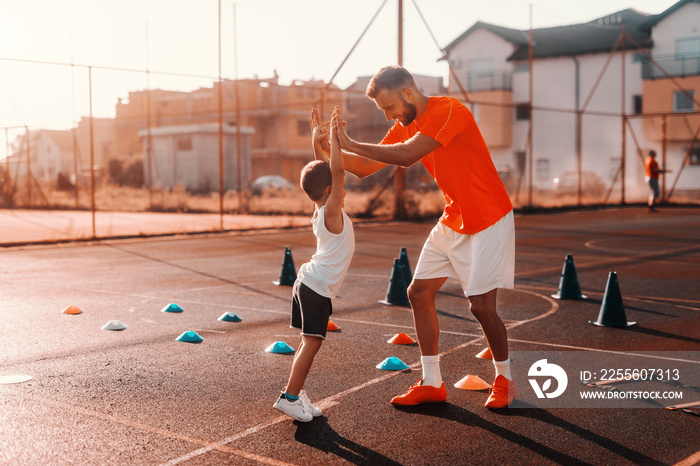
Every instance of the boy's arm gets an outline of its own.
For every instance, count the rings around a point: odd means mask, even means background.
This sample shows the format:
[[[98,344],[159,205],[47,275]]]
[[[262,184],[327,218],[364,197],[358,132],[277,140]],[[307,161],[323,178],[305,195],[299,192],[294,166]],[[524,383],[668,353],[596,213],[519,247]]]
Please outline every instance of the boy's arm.
[[[345,194],[344,186],[345,174],[344,158],[340,146],[338,135],[339,125],[342,125],[342,119],[337,106],[333,112],[330,127],[330,169],[332,177],[332,184],[330,194],[325,204],[325,225],[327,230],[332,233],[337,234],[341,233],[343,229],[343,218],[342,211]]]

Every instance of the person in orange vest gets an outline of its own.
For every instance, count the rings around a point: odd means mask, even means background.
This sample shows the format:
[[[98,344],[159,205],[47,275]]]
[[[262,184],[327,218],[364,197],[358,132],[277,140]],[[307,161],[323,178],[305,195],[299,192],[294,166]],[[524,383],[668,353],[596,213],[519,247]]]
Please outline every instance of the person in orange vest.
[[[655,204],[656,200],[659,196],[659,174],[667,172],[666,168],[660,168],[656,159],[656,153],[654,150],[650,150],[645,161],[645,180],[648,184],[650,189],[650,194],[648,200],[648,212],[656,212]]]

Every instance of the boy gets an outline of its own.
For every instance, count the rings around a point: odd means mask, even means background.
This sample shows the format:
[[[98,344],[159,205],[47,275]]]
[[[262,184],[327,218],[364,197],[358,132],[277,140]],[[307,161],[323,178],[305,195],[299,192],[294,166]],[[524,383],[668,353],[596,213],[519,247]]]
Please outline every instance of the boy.
[[[302,343],[294,358],[290,377],[286,388],[272,407],[301,422],[308,422],[321,415],[321,410],[311,403],[303,388],[314,358],[325,338],[332,307],[331,299],[335,297],[349,267],[355,247],[352,223],[343,210],[345,192],[344,187],[345,170],[338,139],[338,126],[342,123],[336,106],[330,125],[330,162],[326,162],[325,148],[328,144],[328,130],[324,127],[316,110],[312,110],[310,121],[313,133],[314,161],[306,165],[301,172],[300,185],[316,206],[312,220],[313,232],[317,239],[317,249],[311,260],[301,266],[293,290],[291,327],[301,329]]]

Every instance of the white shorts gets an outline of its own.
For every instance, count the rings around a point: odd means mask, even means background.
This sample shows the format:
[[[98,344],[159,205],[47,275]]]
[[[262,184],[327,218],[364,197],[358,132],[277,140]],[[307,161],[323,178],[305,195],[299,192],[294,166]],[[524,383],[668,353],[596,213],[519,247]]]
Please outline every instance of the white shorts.
[[[498,288],[514,288],[515,237],[513,212],[511,211],[493,225],[482,231],[472,235],[458,233],[439,222],[432,230],[422,249],[413,278],[417,279],[456,278],[461,284],[465,296],[477,296]]]

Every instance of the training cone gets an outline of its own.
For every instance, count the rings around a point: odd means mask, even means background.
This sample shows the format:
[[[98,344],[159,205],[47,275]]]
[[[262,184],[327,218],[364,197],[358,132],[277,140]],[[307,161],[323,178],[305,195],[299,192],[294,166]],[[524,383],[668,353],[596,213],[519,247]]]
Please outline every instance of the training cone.
[[[341,330],[340,327],[333,322],[329,320],[327,328],[327,331],[337,331]]]
[[[241,322],[242,320],[238,315],[232,312],[226,312],[220,316],[217,320],[221,321],[230,322]]]
[[[127,327],[125,324],[118,320],[111,320],[101,327],[102,329],[107,330],[111,330],[118,331],[126,329]]]
[[[203,341],[203,338],[198,334],[194,331],[186,331],[177,337],[176,340],[182,342],[187,342],[194,343]]]
[[[493,358],[492,354],[489,347],[487,347],[476,355],[476,358],[492,360]]]
[[[284,354],[288,353],[292,353],[296,350],[289,345],[283,341],[277,341],[264,350],[267,352],[272,353]]]
[[[597,321],[588,321],[597,326],[622,328],[631,326],[636,324],[636,322],[628,322],[625,313],[623,303],[616,272],[610,272],[606,286],[604,295]]]
[[[281,286],[292,286],[297,278],[296,270],[294,264],[291,252],[291,249],[288,245],[285,249],[285,253],[279,280],[272,282],[276,285]]]
[[[394,264],[385,300],[378,301],[383,304],[390,305],[409,306],[409,301],[407,293],[407,285],[404,276],[405,274],[404,267],[400,262],[400,258],[394,259]]]
[[[412,273],[407,252],[406,247],[402,247],[400,251],[399,259],[401,264],[404,268],[403,273],[404,271],[404,281],[406,285],[410,284],[412,280]]]
[[[376,366],[378,369],[394,371],[408,369],[408,365],[407,365],[397,357],[389,357]]]
[[[559,285],[558,293],[551,295],[554,299],[571,300],[585,299],[586,295],[582,295],[575,268],[573,257],[571,254],[567,254],[562,270]]]
[[[408,335],[405,333],[398,333],[388,340],[387,343],[394,344],[396,344],[407,345],[416,343],[416,341]]]
[[[457,388],[467,390],[484,390],[489,388],[491,386],[489,384],[479,377],[475,375],[468,375],[453,385]]]
[[[184,309],[178,305],[174,303],[171,303],[161,309],[161,312],[178,313],[184,312]]]
[[[67,307],[61,312],[65,314],[74,315],[81,314],[83,311],[79,308],[76,306],[72,305]]]

